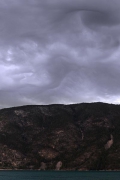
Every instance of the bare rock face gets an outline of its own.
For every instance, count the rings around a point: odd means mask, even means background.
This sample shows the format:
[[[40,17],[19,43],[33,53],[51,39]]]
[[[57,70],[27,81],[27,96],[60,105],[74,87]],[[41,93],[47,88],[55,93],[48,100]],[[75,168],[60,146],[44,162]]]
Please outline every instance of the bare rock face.
[[[43,162],[41,162],[41,165],[39,170],[46,170],[46,164]]]
[[[90,104],[84,103],[80,104],[68,105],[26,106],[10,108],[0,110],[0,169],[29,169],[52,170],[120,170],[120,124],[120,105],[113,105],[102,103],[92,103]]]
[[[15,110],[14,113],[18,116],[22,116],[23,117],[27,116],[27,112],[25,112],[22,110]]]
[[[106,150],[110,148],[113,144],[113,135],[109,136],[112,138],[106,142],[108,143],[105,144],[105,148]]]
[[[60,160],[56,165],[56,170],[60,170],[60,169],[62,166],[62,162]]]

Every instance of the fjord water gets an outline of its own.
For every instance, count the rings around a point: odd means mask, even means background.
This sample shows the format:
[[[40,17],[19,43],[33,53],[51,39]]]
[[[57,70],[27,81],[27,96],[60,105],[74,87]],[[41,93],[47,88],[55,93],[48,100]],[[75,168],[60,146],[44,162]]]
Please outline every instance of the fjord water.
[[[104,172],[100,171],[101,172],[95,171],[86,171],[81,172],[73,171],[34,171],[30,170],[32,171],[0,171],[0,180],[114,180],[119,180],[120,178],[120,172],[111,172],[113,171],[108,172]]]

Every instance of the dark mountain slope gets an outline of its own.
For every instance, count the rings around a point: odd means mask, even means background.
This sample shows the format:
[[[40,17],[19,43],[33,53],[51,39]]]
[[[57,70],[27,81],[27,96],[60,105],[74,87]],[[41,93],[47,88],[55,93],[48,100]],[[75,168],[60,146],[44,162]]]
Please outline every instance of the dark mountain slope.
[[[120,105],[113,105],[102,103],[92,103],[90,104],[84,103],[81,104],[67,105],[24,106],[5,109],[0,110],[0,169],[52,169],[75,170],[120,170]]]

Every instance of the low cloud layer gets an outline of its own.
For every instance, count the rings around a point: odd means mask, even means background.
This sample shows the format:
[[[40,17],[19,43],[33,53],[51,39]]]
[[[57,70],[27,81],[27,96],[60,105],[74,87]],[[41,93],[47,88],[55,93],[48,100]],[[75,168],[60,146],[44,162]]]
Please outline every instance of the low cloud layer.
[[[120,69],[119,71],[120,63],[120,1],[118,0],[102,0],[100,1],[92,0],[68,0],[20,0],[1,0],[0,3],[0,108],[30,104],[41,104],[62,103],[66,104],[71,103],[102,101],[112,103],[120,103]]]

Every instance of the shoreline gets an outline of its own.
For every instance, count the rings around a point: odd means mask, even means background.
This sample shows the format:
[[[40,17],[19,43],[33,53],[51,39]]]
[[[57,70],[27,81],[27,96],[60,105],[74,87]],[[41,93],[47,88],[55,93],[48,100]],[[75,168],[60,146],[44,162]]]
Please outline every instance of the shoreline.
[[[71,172],[69,171],[74,172],[94,172],[92,171],[97,172],[120,172],[120,170],[57,170],[59,171],[53,170],[47,170],[33,169],[0,169],[0,171],[38,171],[45,172],[49,171],[60,172],[65,172],[63,171],[67,172]]]

